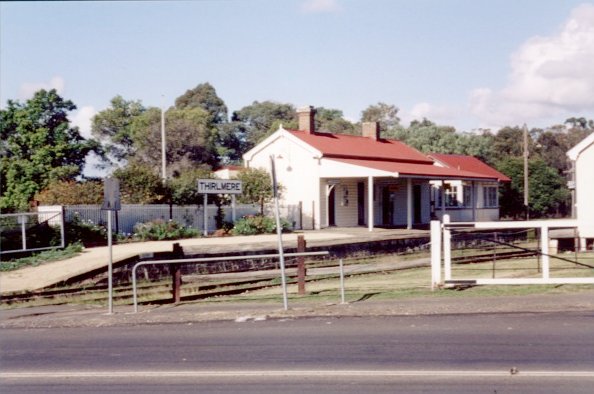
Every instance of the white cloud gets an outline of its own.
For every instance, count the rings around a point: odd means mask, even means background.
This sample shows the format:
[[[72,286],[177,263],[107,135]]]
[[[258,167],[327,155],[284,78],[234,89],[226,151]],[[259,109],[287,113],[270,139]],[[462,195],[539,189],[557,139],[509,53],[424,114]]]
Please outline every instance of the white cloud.
[[[301,3],[301,10],[306,13],[331,13],[336,12],[341,10],[341,6],[339,5],[337,0],[306,0]]]
[[[422,120],[424,118],[441,125],[455,125],[462,114],[459,108],[447,105],[434,105],[426,102],[422,102],[414,105],[410,111],[401,111],[399,115],[401,119],[401,124],[405,125],[414,120]]]
[[[71,117],[71,121],[73,126],[77,126],[81,134],[84,138],[89,138],[92,136],[91,132],[92,118],[98,112],[91,106],[84,106],[73,113]]]
[[[510,65],[511,69],[507,84],[501,89],[495,91],[489,88],[474,89],[470,96],[470,110],[482,122],[481,127],[500,127],[506,125],[516,125],[537,120],[594,111],[594,37],[594,5],[584,4],[575,8],[568,19],[556,34],[545,37],[533,37],[527,40],[511,57]]]
[[[62,95],[65,87],[65,82],[63,77],[59,76],[55,76],[48,82],[26,82],[21,85],[19,91],[19,99],[24,100],[32,98],[35,92],[39,90],[43,89],[47,90],[56,89],[58,94]]]

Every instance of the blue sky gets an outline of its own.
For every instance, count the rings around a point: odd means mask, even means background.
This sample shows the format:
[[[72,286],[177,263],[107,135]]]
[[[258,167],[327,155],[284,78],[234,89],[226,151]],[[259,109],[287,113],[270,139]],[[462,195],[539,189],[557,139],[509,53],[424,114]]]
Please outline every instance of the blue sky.
[[[109,106],[110,99],[116,95],[141,101],[148,106],[172,105],[175,98],[202,82],[210,82],[232,112],[256,101],[268,100],[341,109],[347,118],[356,121],[367,106],[381,102],[397,105],[404,123],[423,117],[464,130],[510,125],[549,126],[576,115],[594,118],[594,2],[567,0],[235,0],[221,1],[0,2],[0,102],[3,107],[8,99],[27,100],[37,88],[55,88],[80,108],[71,118],[87,135],[91,116]]]

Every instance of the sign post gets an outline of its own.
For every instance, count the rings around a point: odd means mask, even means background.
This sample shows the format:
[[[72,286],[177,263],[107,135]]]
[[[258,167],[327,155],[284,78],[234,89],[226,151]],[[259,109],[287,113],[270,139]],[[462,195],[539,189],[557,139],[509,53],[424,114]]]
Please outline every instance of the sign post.
[[[208,236],[208,226],[207,203],[207,194],[230,194],[233,198],[233,202],[236,194],[242,194],[242,181],[238,180],[205,179],[198,179],[197,184],[198,188],[198,192],[203,194],[204,208],[204,236]]]
[[[112,268],[113,262],[112,233],[112,211],[116,211],[121,209],[119,185],[119,180],[116,178],[106,178],[104,181],[104,201],[101,209],[108,211],[108,230],[107,234],[108,238],[109,255],[108,268],[108,313],[113,315],[113,272]]]

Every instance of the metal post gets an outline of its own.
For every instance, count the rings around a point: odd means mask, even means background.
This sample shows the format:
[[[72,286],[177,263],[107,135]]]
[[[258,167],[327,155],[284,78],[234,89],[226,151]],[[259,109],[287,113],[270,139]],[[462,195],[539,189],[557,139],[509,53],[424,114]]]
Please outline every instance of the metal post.
[[[526,124],[524,124],[523,129],[523,145],[524,167],[524,204],[526,211],[526,220],[529,220],[529,178],[528,159],[529,155],[528,144],[528,130]]]
[[[341,304],[345,304],[345,295],[344,276],[344,272],[343,259],[339,259],[340,282],[341,302]]]
[[[236,198],[235,194],[233,194],[231,195],[232,203],[232,222],[235,223],[236,219]]]
[[[207,195],[205,192],[203,195],[203,211],[204,227],[203,234],[204,236],[208,236],[208,225],[207,206]]]
[[[283,246],[282,239],[282,230],[280,220],[280,213],[278,197],[278,193],[275,167],[274,156],[270,155],[271,164],[271,168],[273,187],[275,210],[276,227],[278,239],[279,261],[281,272],[281,278],[283,294],[283,302],[284,310],[288,310],[288,306],[287,287],[285,273],[285,266]]]
[[[108,243],[109,251],[108,274],[108,313],[113,315],[113,286],[112,273],[113,275],[112,268],[113,259],[112,234],[112,211],[108,210]]]
[[[373,181],[373,177],[369,175],[368,180],[368,216],[368,229],[369,231],[373,231],[374,225],[374,209],[373,192],[374,188]]]
[[[407,192],[407,228],[408,230],[412,229],[412,224],[413,218],[412,219],[413,212],[412,214],[413,206],[413,199],[412,184],[412,180],[411,178],[407,178],[406,182]]]

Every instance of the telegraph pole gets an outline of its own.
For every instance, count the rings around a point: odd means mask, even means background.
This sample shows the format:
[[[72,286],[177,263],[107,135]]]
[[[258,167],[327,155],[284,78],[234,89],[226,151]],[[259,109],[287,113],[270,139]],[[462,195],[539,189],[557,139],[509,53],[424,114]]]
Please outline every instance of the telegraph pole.
[[[162,167],[162,180],[164,184],[166,180],[166,151],[165,128],[165,118],[164,109],[163,96],[162,94],[161,113],[161,145]]]
[[[528,158],[529,154],[528,145],[528,129],[525,123],[523,129],[523,147],[524,169],[524,204],[526,211],[526,220],[529,220],[529,185],[528,162]]]

